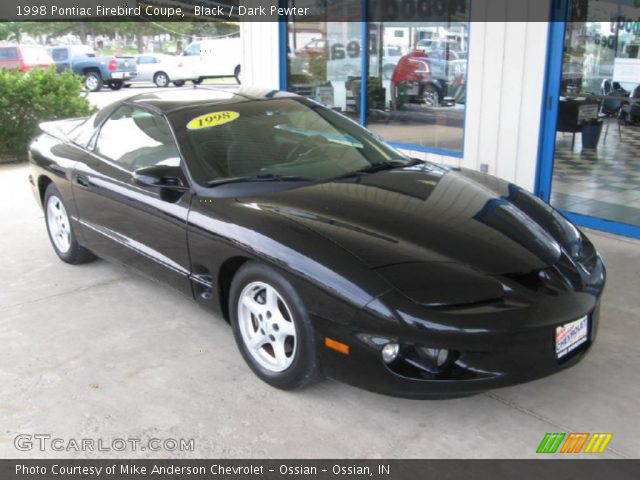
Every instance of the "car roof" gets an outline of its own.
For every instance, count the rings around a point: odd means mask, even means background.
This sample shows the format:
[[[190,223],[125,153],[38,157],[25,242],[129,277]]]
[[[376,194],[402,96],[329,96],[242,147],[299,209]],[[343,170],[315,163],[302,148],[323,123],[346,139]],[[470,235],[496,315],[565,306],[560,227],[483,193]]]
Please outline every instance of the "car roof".
[[[177,110],[208,105],[216,106],[233,104],[241,102],[262,100],[287,97],[300,97],[296,95],[285,91],[250,88],[242,88],[236,91],[200,86],[188,89],[174,89],[160,92],[144,93],[125,99],[122,103],[137,105],[151,109],[164,114]]]

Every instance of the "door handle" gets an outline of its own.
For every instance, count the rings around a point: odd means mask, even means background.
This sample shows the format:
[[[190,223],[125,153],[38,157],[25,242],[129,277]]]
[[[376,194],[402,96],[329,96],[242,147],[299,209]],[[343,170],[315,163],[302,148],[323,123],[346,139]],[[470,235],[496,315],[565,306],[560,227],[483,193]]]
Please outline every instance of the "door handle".
[[[90,181],[88,177],[84,175],[79,174],[77,175],[76,176],[76,181],[78,185],[85,187],[89,187],[90,185]]]

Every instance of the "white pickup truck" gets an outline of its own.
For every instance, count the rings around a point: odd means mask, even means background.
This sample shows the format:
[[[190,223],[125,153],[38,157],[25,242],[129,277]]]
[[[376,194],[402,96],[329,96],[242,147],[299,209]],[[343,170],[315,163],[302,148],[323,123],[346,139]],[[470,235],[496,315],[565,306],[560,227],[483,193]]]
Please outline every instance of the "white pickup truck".
[[[224,77],[234,77],[239,85],[241,82],[241,74],[242,56],[241,41],[239,37],[227,37],[218,39],[206,39],[191,43],[185,49],[182,54],[182,58],[189,66],[189,68],[197,78],[193,83],[201,83],[203,79],[207,78]]]

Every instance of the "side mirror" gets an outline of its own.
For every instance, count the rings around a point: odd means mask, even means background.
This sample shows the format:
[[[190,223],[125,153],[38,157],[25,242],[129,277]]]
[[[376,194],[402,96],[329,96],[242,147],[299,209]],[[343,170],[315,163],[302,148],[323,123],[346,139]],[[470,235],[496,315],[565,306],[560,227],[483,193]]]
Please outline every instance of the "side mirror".
[[[185,191],[189,189],[187,182],[182,169],[178,166],[155,165],[154,166],[139,168],[133,172],[133,182],[140,186],[158,188],[176,191]]]

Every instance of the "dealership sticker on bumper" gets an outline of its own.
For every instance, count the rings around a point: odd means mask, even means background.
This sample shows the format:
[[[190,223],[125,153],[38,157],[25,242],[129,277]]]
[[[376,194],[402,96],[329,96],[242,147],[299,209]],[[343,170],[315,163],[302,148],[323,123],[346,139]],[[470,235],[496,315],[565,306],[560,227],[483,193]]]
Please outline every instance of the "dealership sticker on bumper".
[[[588,316],[585,316],[577,320],[556,328],[556,352],[557,358],[561,358],[574,350],[586,342],[588,337]]]

